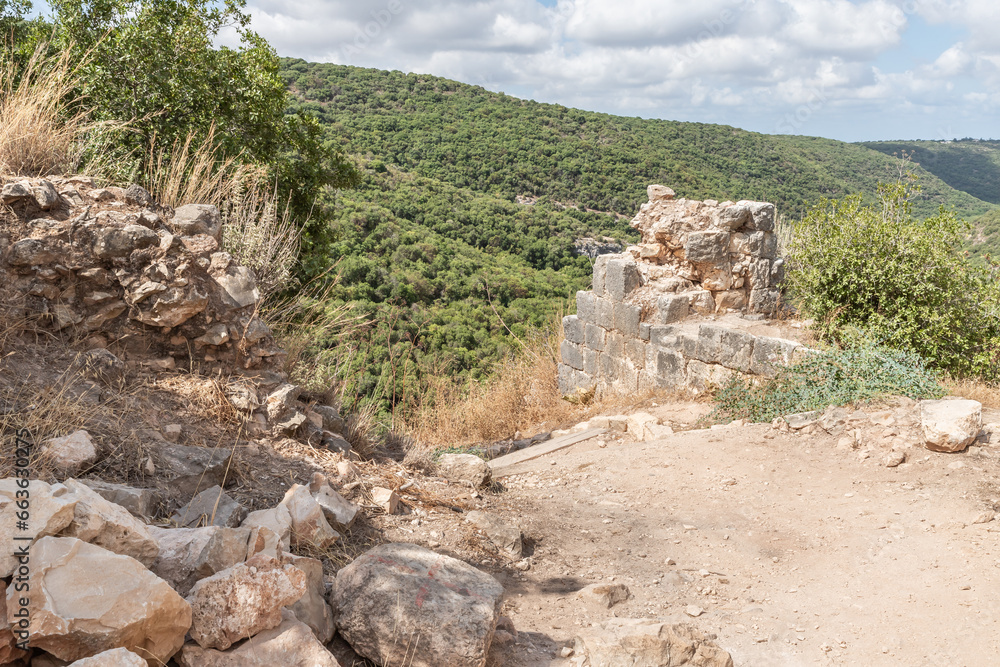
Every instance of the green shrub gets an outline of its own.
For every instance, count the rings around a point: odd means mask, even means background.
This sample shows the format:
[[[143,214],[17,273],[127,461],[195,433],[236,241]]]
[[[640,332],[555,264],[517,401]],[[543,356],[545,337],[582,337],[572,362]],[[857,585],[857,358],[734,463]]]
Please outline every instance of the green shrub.
[[[889,396],[905,396],[913,399],[940,398],[945,392],[935,373],[927,368],[920,357],[910,352],[874,346],[829,352],[817,352],[782,370],[775,378],[762,381],[736,376],[715,395],[717,406],[710,417],[716,420],[746,419],[755,422],[767,422],[784,415],[867,401]]]
[[[797,223],[792,223],[792,237],[788,250],[790,268],[788,283],[791,294],[804,315],[817,319],[817,328],[826,339],[844,345],[871,343],[915,352],[934,366],[960,376],[977,375],[991,380],[1000,376],[1000,287],[989,271],[969,261],[963,248],[968,225],[942,208],[937,215],[918,221],[911,216],[910,198],[919,189],[906,182],[879,185],[879,202],[866,206],[858,194],[839,201],[824,200]]]

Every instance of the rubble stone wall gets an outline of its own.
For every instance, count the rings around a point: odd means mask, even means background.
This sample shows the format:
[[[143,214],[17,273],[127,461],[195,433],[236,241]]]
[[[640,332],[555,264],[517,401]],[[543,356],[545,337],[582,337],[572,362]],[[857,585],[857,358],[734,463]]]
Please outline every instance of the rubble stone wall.
[[[675,199],[671,189],[656,185],[649,187],[649,198],[631,224],[642,232],[642,242],[620,254],[599,256],[594,265],[592,290],[577,293],[577,314],[565,318],[559,377],[560,390],[565,394],[592,389],[628,393],[657,388],[670,390],[688,388],[699,391],[726,381],[734,373],[772,375],[777,365],[789,363],[800,344],[780,338],[755,335],[721,322],[706,321],[706,317],[739,316],[749,321],[764,320],[776,314],[780,294],[777,287],[784,276],[784,262],[778,255],[774,205],[761,202],[724,202]]]
[[[173,209],[158,206],[141,186],[99,188],[90,177],[15,179],[3,184],[0,199],[0,284],[6,299],[20,297],[24,315],[41,319],[54,329],[83,338],[111,340],[140,347],[144,358],[160,355],[164,368],[195,359],[202,364],[218,363],[247,369],[268,367],[281,352],[274,344],[270,331],[256,314],[260,299],[252,270],[238,264],[220,245],[222,224],[215,206],[192,204]],[[138,335],[155,331],[157,336]]]

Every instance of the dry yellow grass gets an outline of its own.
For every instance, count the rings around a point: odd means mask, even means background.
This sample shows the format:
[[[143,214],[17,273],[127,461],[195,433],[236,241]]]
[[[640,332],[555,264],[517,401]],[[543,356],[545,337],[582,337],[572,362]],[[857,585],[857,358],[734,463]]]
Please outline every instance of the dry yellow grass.
[[[950,380],[946,382],[946,386],[950,394],[977,401],[987,408],[1000,408],[1000,385],[993,383],[988,383],[972,379],[966,379],[962,380]]]

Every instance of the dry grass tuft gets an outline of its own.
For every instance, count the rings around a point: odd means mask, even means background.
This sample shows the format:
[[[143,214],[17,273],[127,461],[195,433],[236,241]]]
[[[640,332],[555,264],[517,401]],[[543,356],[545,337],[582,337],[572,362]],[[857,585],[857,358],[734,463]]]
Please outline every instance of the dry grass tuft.
[[[949,380],[945,384],[949,393],[953,395],[980,402],[986,408],[1000,409],[1000,384],[984,382],[980,380],[968,379],[961,380]]]
[[[377,418],[377,410],[374,404],[370,403],[361,406],[346,419],[345,424],[344,437],[351,445],[353,450],[360,456],[365,459],[372,457],[376,450],[378,425]]]
[[[235,408],[225,394],[226,380],[219,378],[204,377],[194,374],[178,373],[176,374],[159,374],[149,385],[149,389],[166,391],[182,399],[190,411],[200,419],[220,425],[242,425],[249,417]]]

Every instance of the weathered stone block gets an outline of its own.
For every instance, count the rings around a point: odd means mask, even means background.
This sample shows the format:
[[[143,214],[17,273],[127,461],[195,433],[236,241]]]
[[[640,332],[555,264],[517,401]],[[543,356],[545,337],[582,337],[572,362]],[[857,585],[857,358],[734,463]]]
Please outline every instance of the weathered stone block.
[[[662,326],[655,326],[650,328],[650,341],[653,345],[658,346],[675,348],[679,329],[675,326],[660,325]]]
[[[714,313],[716,305],[714,298],[709,290],[698,290],[687,293],[690,304],[690,308],[699,314],[705,315]]]
[[[685,258],[689,261],[699,263],[719,263],[728,259],[730,236],[729,232],[711,231],[690,233],[684,246]]]
[[[586,390],[593,386],[593,381],[584,373],[568,366],[564,364],[559,364],[558,369],[558,384],[560,393],[564,395],[570,395],[582,390]]]
[[[583,372],[592,377],[596,377],[600,375],[600,368],[599,363],[601,355],[601,352],[593,350],[589,348],[583,348],[583,361],[584,363]]]
[[[775,259],[777,255],[778,238],[773,232],[756,231],[749,235],[747,244],[751,255],[755,257],[767,259]]]
[[[564,336],[566,340],[572,343],[580,345],[585,343],[584,322],[576,315],[563,317],[563,326]]]
[[[705,363],[711,363],[720,364],[726,367],[743,372],[749,372],[754,345],[755,337],[746,333],[714,325],[700,325],[699,330],[699,345],[695,358]]]
[[[786,265],[785,260],[780,258],[773,261],[771,268],[770,285],[772,287],[776,287],[785,280]]]
[[[777,310],[780,293],[777,289],[755,289],[750,291],[749,302],[749,312],[754,313],[759,313],[767,315],[773,315]]]
[[[606,339],[605,354],[616,359],[620,359],[624,357],[624,342],[625,338],[621,334],[614,332],[609,332]]]
[[[648,341],[650,337],[651,324],[646,322],[640,322],[639,337],[641,340]]]
[[[665,325],[680,321],[688,316],[690,309],[690,298],[686,295],[682,294],[680,295],[665,295],[658,298],[657,305],[657,315],[656,319],[657,323]]]
[[[802,346],[798,343],[784,339],[765,337],[758,337],[755,341],[751,363],[750,372],[756,375],[773,376],[779,367],[789,365],[792,361],[796,349]]]
[[[721,229],[734,232],[742,227],[752,220],[751,210],[748,206],[740,204],[718,209],[716,220],[716,225]]]
[[[751,262],[749,269],[748,276],[751,289],[764,289],[768,288],[770,284],[771,262],[767,259],[759,259]]]
[[[762,202],[746,202],[747,206],[751,212],[752,218],[749,223],[750,228],[757,231],[769,232],[774,229],[775,219],[775,208],[773,204]],[[739,202],[741,204],[745,203]]]
[[[602,354],[599,361],[600,369],[601,370],[600,377],[609,381],[614,381],[620,376],[622,363],[620,358],[616,358],[606,354]]]
[[[597,351],[602,351],[605,349],[607,332],[602,328],[594,324],[589,323],[585,325],[585,343],[588,348]]]
[[[697,357],[700,344],[700,340],[697,335],[683,334],[678,334],[675,338],[672,347],[687,359],[693,359]]]
[[[615,303],[613,308],[614,328],[627,337],[636,338],[639,336],[639,329],[641,313],[641,309],[639,306],[623,303]]]
[[[655,348],[655,364],[652,369],[652,375],[658,387],[666,389],[674,389],[684,384],[686,362],[680,354],[674,350],[663,348]]]
[[[697,360],[691,360],[687,366],[687,386],[698,393],[721,387],[726,384],[736,372],[718,364],[706,364]]]
[[[576,296],[577,302],[577,315],[580,320],[584,322],[592,322],[596,321],[597,312],[596,295],[590,291],[578,291]]]
[[[639,371],[626,361],[621,363],[619,376],[616,383],[616,388],[626,394],[635,394],[638,384]]]
[[[670,188],[662,185],[654,184],[647,187],[647,196],[650,201],[667,200],[672,200],[675,196],[675,192]]]
[[[733,285],[734,280],[732,264],[727,260],[718,264],[713,264],[699,265],[698,268],[701,278],[701,286],[705,289],[713,292],[729,290]]]
[[[623,301],[625,297],[642,284],[641,275],[634,261],[630,258],[620,258],[609,260],[607,267],[605,289],[607,297],[614,301],[619,302]]]
[[[594,261],[592,277],[592,288],[593,294],[597,297],[604,297],[606,289],[607,266],[612,256],[608,255],[600,255]]]
[[[597,311],[596,324],[606,330],[612,330],[614,327],[613,302],[607,299],[599,298],[597,301]]]
[[[642,340],[633,338],[626,341],[625,346],[625,358],[630,361],[635,368],[639,369],[643,369],[645,365],[645,353],[646,345]]]
[[[717,292],[714,296],[716,304],[716,311],[721,313],[729,310],[742,311],[746,306],[747,300],[745,291],[740,289]]]
[[[560,350],[562,362],[574,369],[578,370],[582,370],[584,366],[583,356],[581,347],[566,340],[561,343]]]

